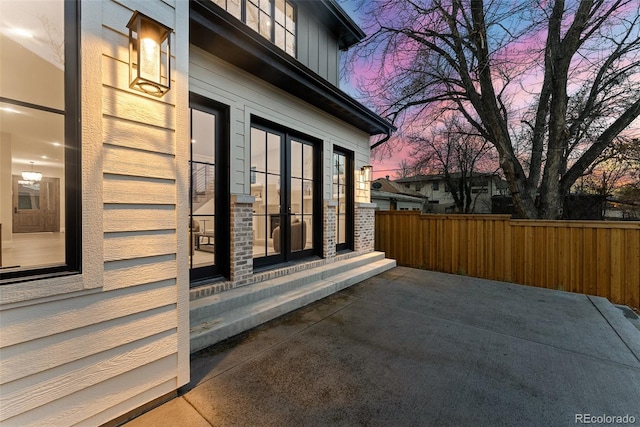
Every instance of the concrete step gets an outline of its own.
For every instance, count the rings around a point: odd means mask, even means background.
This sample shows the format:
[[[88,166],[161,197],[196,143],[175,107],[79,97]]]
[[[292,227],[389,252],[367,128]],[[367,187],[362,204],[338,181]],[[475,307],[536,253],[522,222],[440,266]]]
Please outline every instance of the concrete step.
[[[346,266],[340,261],[341,265],[331,268],[335,263],[271,280],[214,295],[218,299],[206,298],[211,304],[208,311],[210,316],[191,326],[191,352],[197,351],[311,303],[383,272],[396,266],[396,261],[377,257],[365,257],[369,261],[363,264],[357,257],[346,261],[353,260],[354,264]],[[283,278],[301,275],[314,278],[306,281],[293,277],[292,282],[299,283],[295,286],[289,287],[282,284]],[[278,291],[265,292],[263,288],[270,285],[277,287]],[[239,296],[237,292],[227,297],[226,295],[241,289],[246,296]],[[247,290],[255,286],[259,287],[255,291],[260,297]],[[237,300],[232,303],[227,303],[227,299]],[[244,302],[237,306],[238,301]],[[202,300],[195,300],[192,304]]]
[[[316,268],[285,275],[272,279],[201,298],[190,302],[190,327],[201,324],[211,318],[217,316],[221,313],[245,306],[254,302],[283,293],[301,286],[331,277],[341,273],[385,259],[383,252],[372,252],[360,256],[339,261]]]

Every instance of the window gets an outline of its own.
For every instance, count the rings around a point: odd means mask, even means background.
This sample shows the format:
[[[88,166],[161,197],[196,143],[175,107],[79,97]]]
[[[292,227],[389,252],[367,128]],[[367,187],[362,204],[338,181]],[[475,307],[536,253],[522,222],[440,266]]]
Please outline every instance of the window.
[[[438,182],[434,182],[433,184],[432,182],[432,190],[434,191],[438,191],[439,189],[439,184]]]
[[[4,283],[26,280],[30,277],[80,272],[80,164],[78,62],[78,44],[77,27],[78,3],[65,1],[2,1],[2,30],[0,34],[0,134],[1,151],[0,182],[0,211],[1,235],[0,280]]]
[[[268,40],[272,42],[281,49],[292,56],[295,56],[296,52],[295,33],[296,35],[296,22],[295,9],[291,2],[284,0],[212,0],[218,5],[237,18]]]
[[[190,97],[191,135],[190,180],[189,257],[191,283],[196,284],[201,281],[229,273],[229,181],[227,165],[228,161],[228,119],[227,108],[203,97],[191,93]]]
[[[417,192],[421,191],[422,187],[422,184],[415,184],[415,191],[419,191]]]

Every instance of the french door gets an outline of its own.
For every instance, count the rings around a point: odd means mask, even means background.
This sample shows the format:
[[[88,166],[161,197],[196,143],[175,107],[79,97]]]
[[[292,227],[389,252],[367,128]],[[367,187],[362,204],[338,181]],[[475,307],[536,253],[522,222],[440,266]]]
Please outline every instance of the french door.
[[[253,222],[254,234],[254,266],[259,267],[289,261],[318,253],[318,243],[321,239],[321,228],[317,222],[322,220],[319,215],[319,185],[318,146],[312,140],[285,129],[281,129],[254,123],[251,129],[251,194],[255,197]]]

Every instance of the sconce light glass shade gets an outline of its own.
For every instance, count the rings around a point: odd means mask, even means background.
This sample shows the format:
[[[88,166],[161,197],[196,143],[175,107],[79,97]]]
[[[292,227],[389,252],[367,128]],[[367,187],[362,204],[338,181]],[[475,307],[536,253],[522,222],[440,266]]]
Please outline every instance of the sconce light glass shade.
[[[135,11],[127,26],[129,30],[129,55],[130,87],[161,98],[170,88],[170,36],[172,29],[139,12]]]
[[[370,165],[366,165],[361,168],[361,171],[363,175],[365,183],[366,182],[371,182],[372,176],[372,166]]]

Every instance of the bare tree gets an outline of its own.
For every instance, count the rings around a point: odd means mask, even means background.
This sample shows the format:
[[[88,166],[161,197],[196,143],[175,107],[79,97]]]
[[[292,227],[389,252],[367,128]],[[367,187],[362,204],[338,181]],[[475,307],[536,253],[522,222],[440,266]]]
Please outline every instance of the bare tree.
[[[469,125],[453,118],[438,126],[433,126],[430,130],[430,136],[426,136],[422,133],[409,136],[409,140],[412,147],[411,157],[413,170],[431,174],[442,174],[447,187],[452,195],[458,213],[472,213],[475,209],[475,203],[478,197],[479,193],[473,196],[472,187],[477,186],[486,176],[486,172],[494,174],[497,164],[494,147]]]
[[[398,167],[394,175],[398,179],[406,178],[415,175],[415,168],[407,159],[403,159],[398,163]]]
[[[519,217],[559,219],[565,195],[619,135],[637,130],[640,111],[640,4],[637,0],[517,0],[506,2],[499,0],[363,0],[360,8],[366,20],[365,31],[371,35],[351,53],[347,66],[358,68],[359,84],[371,103],[398,126],[411,127],[416,119],[424,122],[448,116],[452,110],[458,111],[474,129],[495,147]]]
[[[640,141],[636,140],[625,140],[617,139],[613,144],[603,151],[601,155],[587,170],[583,176],[578,179],[574,188],[581,192],[591,194],[596,194],[604,196],[611,196],[617,189],[630,183],[640,175]]]

